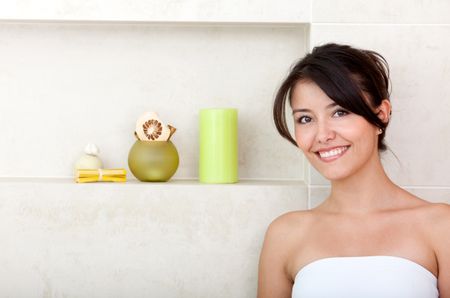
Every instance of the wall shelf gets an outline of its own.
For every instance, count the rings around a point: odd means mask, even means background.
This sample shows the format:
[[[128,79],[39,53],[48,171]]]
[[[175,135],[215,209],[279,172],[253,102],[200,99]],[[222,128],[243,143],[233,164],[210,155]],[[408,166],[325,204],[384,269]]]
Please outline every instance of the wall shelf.
[[[269,180],[243,180],[233,184],[204,184],[192,179],[174,179],[167,182],[151,182],[145,183],[132,179],[124,183],[99,182],[91,183],[77,183],[71,178],[0,178],[0,198],[12,200],[36,200],[42,202],[69,201],[82,201],[87,203],[91,202],[102,201],[113,199],[118,201],[127,200],[159,200],[166,197],[174,203],[180,200],[188,201],[194,204],[202,204],[202,202],[216,202],[219,209],[224,200],[236,204],[240,202],[257,201],[266,204],[281,205],[294,203],[299,207],[307,207],[307,186],[303,181]]]
[[[142,182],[137,180],[133,177],[128,177],[132,174],[128,173],[127,181],[123,183],[100,182],[94,183],[75,183],[73,178],[69,177],[62,178],[58,177],[0,177],[0,184],[15,183],[42,183],[46,184],[50,183],[59,184],[92,185],[120,185],[155,186],[168,185],[172,186],[179,185],[202,186],[222,186],[229,187],[234,186],[238,187],[251,186],[297,186],[301,187],[305,186],[305,182],[298,180],[285,180],[263,179],[240,179],[237,183],[221,184],[214,184],[202,183],[195,179],[172,179],[166,182]]]
[[[180,155],[180,164],[174,178],[179,179],[197,176],[198,160],[198,112],[201,108],[224,106],[237,108],[239,112],[239,177],[250,179],[288,179],[303,180],[303,160],[299,151],[279,136],[271,120],[273,93],[289,65],[302,53],[306,51],[308,34],[305,26],[285,27],[279,24],[267,24],[207,22],[179,23],[139,23],[135,25],[124,23],[98,23],[82,22],[78,24],[67,21],[60,23],[0,23],[1,50],[3,55],[0,61],[2,67],[0,97],[10,99],[2,106],[5,116],[0,119],[4,138],[11,146],[2,147],[0,177],[66,177],[71,175],[71,169],[86,143],[93,142],[100,148],[100,155],[107,168],[120,167],[126,168],[128,152],[134,141],[133,133],[136,120],[144,111],[156,111],[164,121],[177,128],[173,141]],[[29,130],[29,123],[35,123],[33,138],[40,141],[31,143],[16,132]],[[57,137],[76,131],[69,139]]]
[[[278,28],[283,27],[288,28],[306,26],[311,24],[307,22],[289,22],[281,20],[279,21],[247,21],[243,20],[225,21],[199,21],[179,20],[175,21],[171,20],[121,20],[107,19],[103,20],[89,19],[0,19],[0,24],[47,24],[88,25],[147,25],[156,26],[175,27],[179,26],[184,27],[265,27]]]

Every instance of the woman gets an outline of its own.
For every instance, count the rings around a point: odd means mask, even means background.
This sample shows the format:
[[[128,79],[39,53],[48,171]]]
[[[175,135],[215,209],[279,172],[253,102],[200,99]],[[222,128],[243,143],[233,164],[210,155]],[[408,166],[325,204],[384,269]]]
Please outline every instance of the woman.
[[[268,228],[260,257],[258,291],[258,298],[307,297],[359,297],[450,298],[450,206],[446,204],[432,204],[409,193],[392,182],[386,174],[382,166],[379,153],[386,149],[384,139],[391,113],[391,105],[389,99],[389,74],[387,64],[383,57],[375,52],[357,49],[346,45],[327,44],[316,48],[296,64],[281,86],[276,96],[274,107],[274,117],[277,128],[281,135],[300,148],[311,164],[331,182],[331,192],[327,199],[319,206],[310,210],[290,212],[274,220]],[[292,109],[295,126],[295,141],[287,127],[284,112],[287,98]]]

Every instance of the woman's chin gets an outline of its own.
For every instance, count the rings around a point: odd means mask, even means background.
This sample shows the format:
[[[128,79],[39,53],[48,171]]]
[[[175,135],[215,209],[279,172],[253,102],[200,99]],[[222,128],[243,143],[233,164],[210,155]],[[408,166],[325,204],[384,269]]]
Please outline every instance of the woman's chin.
[[[324,168],[317,167],[313,165],[317,172],[321,175],[326,179],[330,181],[337,181],[342,180],[348,177],[349,175],[348,171],[344,170],[342,167],[332,168],[322,169]]]

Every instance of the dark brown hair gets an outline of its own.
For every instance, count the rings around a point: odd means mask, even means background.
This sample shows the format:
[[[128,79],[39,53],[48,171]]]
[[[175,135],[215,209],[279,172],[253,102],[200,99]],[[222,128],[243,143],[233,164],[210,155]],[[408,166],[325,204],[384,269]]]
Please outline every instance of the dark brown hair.
[[[293,66],[288,76],[282,83],[276,95],[273,110],[273,115],[277,131],[286,139],[296,146],[296,142],[290,134],[286,121],[285,109],[286,99],[291,103],[291,94],[293,88],[299,80],[309,80],[316,84],[335,102],[342,107],[365,118],[370,123],[383,130],[378,139],[378,149],[383,152],[387,147],[384,142],[385,132],[388,123],[384,123],[372,110],[380,105],[383,99],[389,99],[389,67],[384,57],[374,51],[358,49],[347,45],[331,43],[316,47],[308,54]]]

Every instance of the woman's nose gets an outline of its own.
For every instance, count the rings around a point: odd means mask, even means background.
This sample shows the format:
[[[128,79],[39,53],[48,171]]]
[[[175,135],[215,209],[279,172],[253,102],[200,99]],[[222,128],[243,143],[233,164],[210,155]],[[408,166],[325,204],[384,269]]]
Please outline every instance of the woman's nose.
[[[323,144],[327,143],[335,138],[336,134],[333,128],[327,123],[319,123],[317,131],[316,139],[319,143]]]

